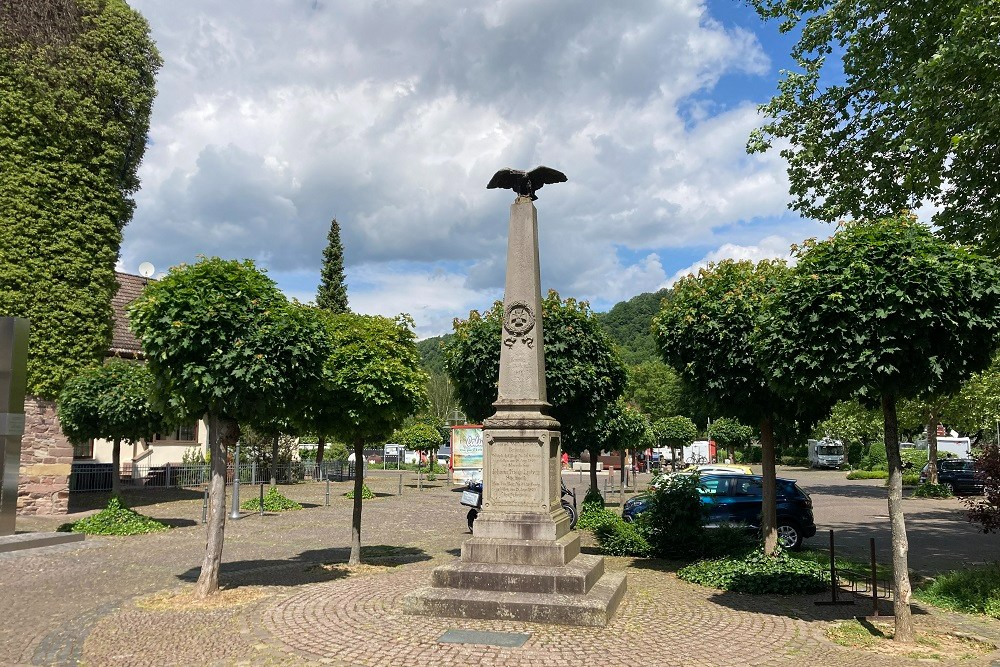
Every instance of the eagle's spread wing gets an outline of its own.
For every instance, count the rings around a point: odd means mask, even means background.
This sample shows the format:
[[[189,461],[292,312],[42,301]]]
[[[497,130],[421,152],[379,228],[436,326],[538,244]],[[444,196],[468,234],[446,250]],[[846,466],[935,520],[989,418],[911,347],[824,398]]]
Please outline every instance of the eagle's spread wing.
[[[539,190],[546,184],[550,184],[566,182],[567,178],[563,173],[557,170],[543,166],[539,166],[527,173],[527,177],[530,181],[533,190]]]
[[[495,173],[487,186],[487,189],[493,189],[497,188],[514,190],[515,192],[519,192],[524,189],[524,184],[526,177],[526,172],[509,168],[504,168]]]

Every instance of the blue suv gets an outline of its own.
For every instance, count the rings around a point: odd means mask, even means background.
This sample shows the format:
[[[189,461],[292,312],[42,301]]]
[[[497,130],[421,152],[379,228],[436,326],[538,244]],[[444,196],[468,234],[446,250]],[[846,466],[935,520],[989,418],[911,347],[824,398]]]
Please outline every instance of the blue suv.
[[[707,474],[699,478],[698,485],[702,504],[707,508],[706,525],[710,527],[725,523],[742,524],[759,531],[762,506],[762,477],[756,475],[734,474]],[[785,548],[795,550],[800,549],[803,539],[816,535],[811,498],[793,480],[778,478],[776,482],[777,526],[779,543]],[[651,495],[645,494],[628,500],[623,507],[623,520],[631,522],[651,505]]]

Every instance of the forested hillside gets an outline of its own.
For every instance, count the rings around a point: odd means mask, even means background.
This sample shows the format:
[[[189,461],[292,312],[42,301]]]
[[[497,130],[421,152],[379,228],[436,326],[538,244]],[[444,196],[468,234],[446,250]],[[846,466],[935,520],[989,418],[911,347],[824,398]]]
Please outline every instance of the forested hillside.
[[[669,290],[665,288],[653,293],[643,293],[623,302],[619,302],[606,313],[598,313],[597,318],[607,332],[620,347],[624,361],[630,366],[660,359],[651,330],[652,317],[659,312],[661,301],[669,295]]]

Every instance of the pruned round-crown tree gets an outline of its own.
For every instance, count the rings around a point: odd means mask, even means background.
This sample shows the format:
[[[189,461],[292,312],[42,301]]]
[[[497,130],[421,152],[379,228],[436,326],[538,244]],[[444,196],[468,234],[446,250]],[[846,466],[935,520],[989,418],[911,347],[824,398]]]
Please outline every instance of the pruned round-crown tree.
[[[604,417],[605,411],[622,395],[627,381],[626,370],[613,344],[601,327],[587,303],[570,298],[563,301],[555,291],[549,291],[542,301],[545,361],[545,378],[548,402],[552,405],[551,413],[561,424],[562,448],[572,454],[590,450],[592,487],[596,489],[596,462],[601,450],[595,439],[597,425]],[[467,320],[454,320],[455,335],[444,344],[447,372],[455,388],[460,406],[470,420],[480,422],[493,414],[498,390],[503,304],[498,302],[484,314],[472,310]]]
[[[647,416],[635,407],[627,405],[623,399],[619,399],[607,411],[603,420],[604,427],[603,431],[604,439],[600,449],[611,452],[618,451],[621,457],[620,474],[621,487],[624,488],[627,475],[626,470],[626,458],[630,450],[635,457],[636,452],[653,446],[655,440],[651,422]]]
[[[154,402],[168,415],[186,419],[208,416],[211,454],[210,511],[206,552],[195,593],[200,599],[217,591],[225,522],[226,451],[239,439],[239,422],[266,423],[298,409],[301,401],[321,383],[324,362],[330,355],[330,344],[320,321],[311,314],[313,309],[288,303],[273,281],[251,263],[207,257],[194,264],[175,267],[164,278],[149,285],[129,309],[130,323],[147,355],[148,366],[154,378]]]
[[[164,428],[164,418],[151,402],[153,377],[145,365],[121,360],[112,360],[107,364],[89,368],[68,380],[59,395],[57,404],[60,427],[71,443],[78,444],[94,439],[104,439],[112,442],[112,495],[119,495],[121,467],[120,446],[123,439],[134,442],[150,436]]]
[[[708,437],[727,450],[730,461],[735,463],[735,451],[750,444],[754,436],[754,429],[741,423],[737,420],[727,417],[722,417],[712,422],[708,429]]]
[[[393,441],[401,445],[406,449],[432,455],[444,444],[444,438],[440,429],[428,423],[422,422],[416,422],[395,432],[392,437]],[[431,471],[435,462],[431,458]]]
[[[700,270],[697,275],[688,275],[675,283],[671,298],[664,301],[662,309],[652,323],[663,358],[693,387],[700,391],[717,415],[733,417],[743,422],[759,426],[762,455],[763,488],[761,524],[766,554],[773,553],[777,546],[777,531],[774,426],[777,418],[790,418],[800,409],[770,389],[767,374],[760,363],[751,342],[756,320],[766,301],[788,270],[783,262],[771,260],[758,262],[726,260]]]
[[[837,0],[750,0],[764,20],[779,20],[782,33],[799,34],[791,54],[797,65],[784,71],[777,95],[760,109],[769,120],[750,137],[749,150],[766,151],[776,138],[787,163],[793,208],[806,216],[832,222],[844,217],[875,218],[918,206],[929,198],[937,205],[932,222],[948,240],[982,243],[991,254],[1000,254],[1000,161],[995,137],[1000,136],[1000,85],[1000,0],[919,0],[911,2],[845,2]]]
[[[112,331],[112,299],[117,289],[115,273],[124,228],[132,217],[134,193],[139,189],[138,169],[144,153],[155,86],[154,78],[161,64],[146,21],[123,0],[35,0],[0,3],[0,203],[0,315],[31,320],[27,393],[53,400],[68,379],[87,367],[101,362],[110,347]]]
[[[325,325],[330,345],[330,353],[324,365],[324,389],[313,394],[309,402],[312,424],[324,427],[316,429],[334,435],[354,448],[356,467],[353,505],[350,565],[361,563],[361,543],[364,447],[366,443],[383,441],[409,417],[417,413],[426,406],[426,378],[416,346],[412,318],[402,315],[395,319],[378,316],[350,314],[330,314],[317,310]]]
[[[988,367],[1000,340],[1000,270],[994,262],[934,237],[928,228],[907,214],[891,218],[845,223],[832,238],[819,242],[811,240],[796,250],[798,261],[764,309],[754,344],[775,388],[788,394],[813,393],[836,399],[855,397],[870,405],[881,405],[884,418],[884,436],[890,471],[888,505],[892,531],[896,641],[914,641],[907,562],[907,542],[902,503],[902,473],[897,427],[896,403],[899,398],[953,393],[967,377]]]
[[[671,449],[672,467],[676,466],[677,457],[676,450],[692,445],[698,433],[697,427],[690,418],[683,416],[674,416],[659,419],[652,423],[652,431],[653,437],[658,447]]]

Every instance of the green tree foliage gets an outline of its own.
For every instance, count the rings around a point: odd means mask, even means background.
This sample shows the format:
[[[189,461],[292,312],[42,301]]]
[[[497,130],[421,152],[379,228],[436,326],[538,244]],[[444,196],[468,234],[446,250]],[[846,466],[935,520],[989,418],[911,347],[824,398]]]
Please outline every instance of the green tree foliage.
[[[587,303],[570,298],[563,300],[551,290],[542,302],[547,399],[552,406],[552,414],[561,424],[563,449],[574,454],[594,447],[604,413],[623,393],[626,382],[626,371],[611,341],[601,328]],[[502,302],[497,302],[491,310],[483,314],[473,310],[467,320],[455,320],[455,335],[445,344],[446,368],[455,388],[459,403],[470,420],[477,423],[494,413],[493,402],[497,399],[501,340]]]
[[[659,360],[656,344],[651,327],[653,317],[659,312],[661,301],[671,293],[667,288],[653,293],[643,293],[615,305],[606,313],[596,313],[597,320],[613,341],[618,345],[621,356],[627,364],[638,365]]]
[[[314,394],[310,403],[314,421],[328,427],[319,430],[336,435],[339,439],[352,445],[359,468],[355,483],[350,564],[360,564],[363,479],[360,469],[366,443],[383,441],[408,418],[426,407],[425,388],[427,377],[422,369],[410,318],[405,315],[395,319],[346,313],[337,315],[323,315],[331,350],[324,367],[324,389]]]
[[[113,442],[112,459],[115,472],[112,476],[112,495],[118,495],[120,491],[120,447],[122,440],[135,441],[150,437],[164,427],[163,416],[151,404],[153,377],[145,366],[120,360],[113,360],[107,364],[86,369],[66,382],[58,398],[58,416],[62,431],[72,443],[77,444],[94,439],[104,439]]]
[[[344,262],[339,223],[333,218],[328,235],[328,244],[323,253],[323,260],[321,270],[321,280],[317,293],[316,303],[318,307],[333,313],[344,313],[349,312],[347,290],[345,282]]]
[[[654,421],[666,417],[683,413],[685,385],[675,371],[660,360],[645,362],[630,368],[625,396],[629,402],[637,406]]]
[[[144,19],[122,0],[37,0],[0,3],[0,215],[0,315],[31,319],[28,371],[28,393],[53,399],[68,379],[103,358],[110,346],[112,326],[111,300],[117,288],[114,272],[124,227],[130,220],[134,206],[132,195],[140,188],[137,173],[145,148],[156,73],[161,63]]]
[[[446,360],[444,351],[444,347],[452,337],[452,333],[446,335],[428,338],[418,342],[417,347],[420,354],[423,366],[430,373],[437,373],[446,374],[445,368]]]
[[[791,184],[792,208],[809,217],[832,221],[845,217],[877,218],[915,207],[928,198],[939,206],[932,221],[947,238],[966,242],[981,241],[994,253],[1000,252],[1000,182],[994,177],[1000,167],[996,138],[1000,133],[1000,88],[996,83],[1000,78],[1000,1],[976,0],[856,3],[827,0],[805,3],[794,0],[750,0],[763,19],[779,19],[782,33],[801,31],[792,52],[798,68],[785,72],[777,95],[761,109],[771,120],[750,137],[750,152],[768,150],[773,139],[780,140]]]
[[[165,413],[188,419],[209,416],[211,464],[209,538],[196,592],[200,598],[218,591],[218,570],[221,559],[225,513],[226,450],[239,438],[239,422],[262,423],[300,409],[307,399],[320,390],[324,362],[330,355],[331,343],[319,319],[313,316],[315,309],[288,303],[273,281],[251,263],[208,258],[193,265],[174,267],[164,279],[150,284],[129,310],[131,325],[146,352],[150,371],[154,377],[154,401]]]
[[[690,418],[682,416],[674,416],[656,420],[652,425],[652,435],[657,447],[667,447],[671,449],[672,458],[675,463],[678,459],[676,450],[692,444],[697,436],[697,427]]]
[[[713,422],[707,431],[710,439],[715,441],[717,446],[725,448],[728,452],[728,458],[735,463],[736,457],[735,453],[738,448],[742,449],[748,446],[754,438],[755,430],[751,427],[747,426],[732,418],[722,417]]]
[[[396,431],[392,436],[392,441],[402,445],[407,449],[421,452],[432,455],[444,444],[444,439],[440,430],[429,423],[418,422]],[[432,457],[431,463],[433,467],[434,462]]]
[[[902,504],[902,473],[897,431],[896,404],[898,398],[949,394],[958,389],[963,378],[987,368],[997,348],[1000,323],[1000,270],[993,262],[935,238],[927,228],[907,215],[874,221],[846,223],[829,241],[810,241],[797,251],[798,261],[765,309],[756,343],[757,353],[771,373],[775,386],[784,391],[821,394],[835,400],[858,396],[866,405],[882,405],[889,472],[889,512],[892,529],[895,588],[896,640],[912,643],[914,636],[909,606],[910,586],[907,571],[907,546]]]
[[[811,436],[819,440],[826,437],[842,441],[847,451],[848,462],[853,465],[859,465],[864,455],[874,443],[884,441],[884,426],[881,412],[866,407],[854,400],[847,400],[836,403],[827,418],[817,424]]]
[[[759,424],[762,453],[763,483],[762,531],[766,552],[771,553],[777,548],[774,423],[778,417],[788,418],[796,413],[794,406],[769,388],[768,378],[751,343],[751,336],[765,301],[788,271],[783,262],[771,261],[752,262],[725,260],[675,282],[671,299],[664,301],[663,311],[654,319],[655,334],[664,358],[690,385],[699,389],[717,416],[729,416],[744,423]]]

